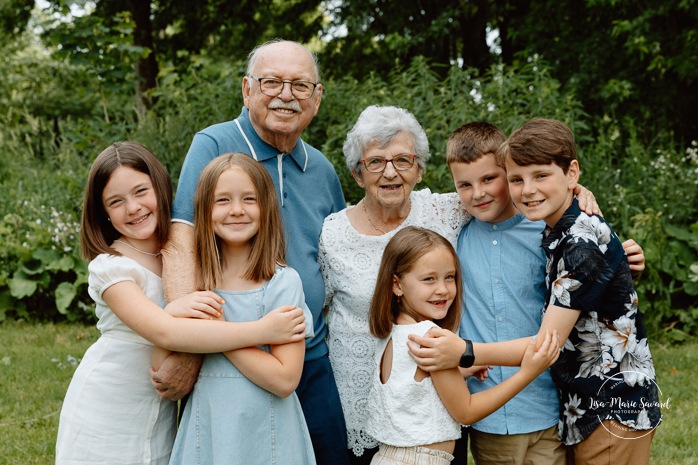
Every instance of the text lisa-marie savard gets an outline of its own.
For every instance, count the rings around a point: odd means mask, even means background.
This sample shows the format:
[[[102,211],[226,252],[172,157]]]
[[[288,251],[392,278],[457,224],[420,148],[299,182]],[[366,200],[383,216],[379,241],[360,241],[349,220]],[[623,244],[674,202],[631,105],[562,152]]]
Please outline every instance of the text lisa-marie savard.
[[[614,408],[626,410],[641,410],[650,407],[659,407],[663,409],[668,409],[672,398],[668,398],[665,402],[651,401],[646,401],[643,397],[638,401],[630,401],[624,400],[620,397],[613,397],[608,401],[604,401],[590,398],[589,409],[603,409]]]

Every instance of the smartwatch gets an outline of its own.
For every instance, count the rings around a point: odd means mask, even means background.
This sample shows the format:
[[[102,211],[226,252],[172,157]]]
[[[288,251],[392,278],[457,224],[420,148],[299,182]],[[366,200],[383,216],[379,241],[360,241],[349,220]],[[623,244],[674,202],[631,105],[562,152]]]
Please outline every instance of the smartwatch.
[[[459,366],[463,368],[468,368],[473,366],[475,359],[473,351],[473,344],[471,340],[464,339],[466,344],[466,348],[465,352],[461,355],[460,359]]]

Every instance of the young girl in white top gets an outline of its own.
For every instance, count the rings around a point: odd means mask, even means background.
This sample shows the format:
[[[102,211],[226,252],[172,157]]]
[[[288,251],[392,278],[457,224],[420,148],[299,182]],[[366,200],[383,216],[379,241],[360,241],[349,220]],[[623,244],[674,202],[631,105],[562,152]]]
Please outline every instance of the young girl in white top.
[[[229,352],[206,355],[190,398],[186,405],[172,454],[171,465],[217,464],[264,465],[280,464],[315,465],[315,460],[310,437],[295,390],[301,377],[305,350],[304,341],[249,348]],[[226,321],[252,321],[263,317],[271,309],[283,304],[298,305],[308,312],[299,273],[285,265],[285,243],[280,210],[274,185],[265,168],[249,156],[237,153],[218,156],[205,167],[200,176],[195,195],[196,274],[199,288],[214,289],[226,299],[223,308]]]
[[[206,353],[251,346],[260,343],[302,342],[306,336],[302,310],[285,306],[262,320],[246,323],[229,323],[214,320],[221,312],[223,300],[211,291],[194,292],[160,308],[164,298],[161,280],[161,247],[168,237],[172,192],[170,179],[164,167],[145,147],[131,141],[112,144],[97,157],[91,168],[84,196],[80,240],[82,255],[89,260],[89,293],[96,303],[97,326],[102,335],[86,352],[72,379],[61,410],[56,449],[56,464],[151,464],[164,465],[168,463],[175,433],[176,403],[161,399],[151,384],[149,372],[153,347],[158,346],[177,351]]]
[[[380,442],[380,448],[370,464],[420,464],[438,465],[451,463],[455,440],[461,436],[461,425],[476,422],[501,407],[557,359],[559,350],[553,334],[548,333],[540,349],[534,353],[535,341],[530,342],[518,373],[490,390],[470,395],[462,374],[457,368],[427,373],[419,369],[407,352],[408,334],[423,335],[436,325],[454,331],[460,323],[461,293],[460,264],[455,251],[449,241],[433,231],[416,227],[407,227],[396,234],[389,242],[383,254],[369,316],[370,329],[374,336],[384,339],[377,353],[377,369],[368,405],[369,416],[367,432]]]

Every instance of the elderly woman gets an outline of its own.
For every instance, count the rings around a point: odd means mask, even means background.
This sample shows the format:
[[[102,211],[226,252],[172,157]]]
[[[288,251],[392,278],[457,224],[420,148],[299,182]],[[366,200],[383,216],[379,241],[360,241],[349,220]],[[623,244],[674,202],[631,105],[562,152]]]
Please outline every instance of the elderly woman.
[[[384,247],[397,231],[407,226],[425,227],[440,233],[455,245],[460,230],[469,217],[460,202],[457,194],[436,194],[427,189],[414,191],[414,186],[421,181],[423,171],[430,155],[428,142],[425,132],[412,114],[402,108],[370,106],[363,111],[347,137],[344,147],[346,162],[356,181],[366,191],[365,196],[359,203],[326,218],[321,235],[319,257],[326,288],[326,302],[329,306],[329,351],[347,426],[350,457],[354,463],[368,463],[379,443],[365,433],[367,415],[366,406],[371,384],[377,339],[369,333],[368,312]]]

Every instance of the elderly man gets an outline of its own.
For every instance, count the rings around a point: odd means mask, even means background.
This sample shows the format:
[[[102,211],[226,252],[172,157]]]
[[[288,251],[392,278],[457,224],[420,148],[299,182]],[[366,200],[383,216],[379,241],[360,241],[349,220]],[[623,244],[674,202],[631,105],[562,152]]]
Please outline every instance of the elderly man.
[[[318,242],[324,218],[329,214],[344,209],[345,203],[339,181],[332,165],[320,152],[303,141],[299,136],[318,112],[323,91],[315,58],[304,46],[291,41],[272,41],[255,48],[250,55],[246,75],[242,80],[244,107],[237,119],[208,127],[195,135],[183,165],[173,210],[173,224],[171,238],[164,251],[164,285],[169,300],[194,290],[193,275],[181,271],[192,269],[194,248],[193,217],[194,193],[199,175],[206,164],[219,155],[231,152],[242,152],[256,159],[267,169],[275,184],[281,207],[288,247],[287,261],[301,276],[307,304],[313,315],[314,337],[306,340],[306,352],[303,373],[297,391],[310,432],[318,464],[337,464],[346,462],[346,431],[338,393],[328,356],[325,340],[327,333],[323,312],[324,284],[317,260]],[[186,353],[169,358],[160,370],[152,373],[153,383],[163,397],[176,400],[192,389],[201,359]]]

